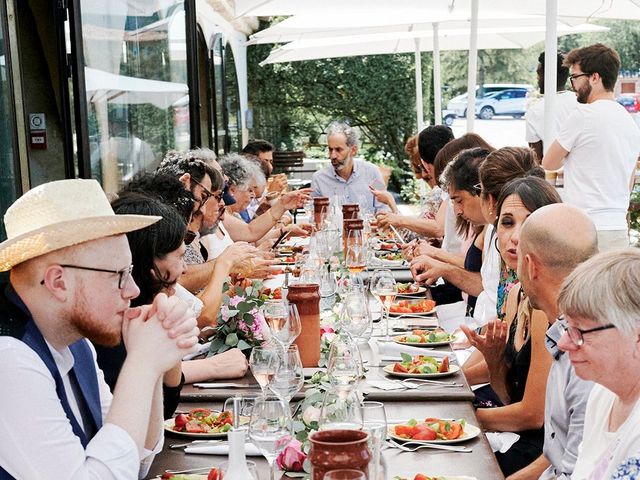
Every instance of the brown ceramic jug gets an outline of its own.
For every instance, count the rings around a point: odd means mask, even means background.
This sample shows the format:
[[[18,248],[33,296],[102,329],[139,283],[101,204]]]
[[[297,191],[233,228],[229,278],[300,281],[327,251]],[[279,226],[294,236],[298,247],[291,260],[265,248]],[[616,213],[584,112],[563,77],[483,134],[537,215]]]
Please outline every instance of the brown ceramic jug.
[[[326,430],[313,433],[310,437],[311,447],[309,456],[312,467],[311,480],[323,480],[325,473],[332,470],[343,469],[353,469],[361,471],[369,478],[368,465],[371,459],[371,454],[367,446],[368,436],[366,432],[355,430]]]
[[[299,313],[302,329],[301,333],[294,342],[298,347],[303,367],[317,367],[320,359],[320,301],[319,284],[295,284],[288,287],[287,300],[291,303],[296,305]]]
[[[358,218],[359,214],[359,204],[343,204],[342,207],[343,220],[350,219],[354,219]]]
[[[314,211],[314,223],[316,228],[319,229],[322,227],[322,224],[328,213],[330,201],[328,197],[313,197]]]

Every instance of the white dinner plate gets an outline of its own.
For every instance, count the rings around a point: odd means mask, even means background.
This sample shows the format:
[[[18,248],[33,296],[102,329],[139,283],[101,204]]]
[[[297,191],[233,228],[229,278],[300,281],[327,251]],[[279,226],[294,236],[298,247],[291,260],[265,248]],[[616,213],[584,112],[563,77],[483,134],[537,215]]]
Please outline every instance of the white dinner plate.
[[[405,422],[398,424],[388,426],[388,436],[395,440],[402,442],[409,442],[417,444],[453,444],[467,441],[477,437],[481,432],[480,428],[474,425],[465,422],[465,424],[462,436],[456,439],[448,440],[443,440],[439,439],[433,440],[414,440],[405,438],[395,435],[395,426],[407,424]],[[442,419],[447,420],[454,421],[454,419]]]
[[[424,374],[407,373],[397,372],[393,372],[394,364],[386,365],[383,369],[384,372],[392,376],[403,378],[420,378],[424,379],[437,378],[449,376],[454,374],[461,370],[458,365],[454,365],[450,363],[449,366],[449,371],[445,372],[439,372]],[[399,361],[394,363],[400,363]]]
[[[408,335],[401,335],[393,338],[393,341],[398,344],[403,345],[426,348],[431,347],[450,345],[455,339],[450,337],[449,341],[427,342],[406,342],[400,341],[400,338],[406,337]]]
[[[389,314],[391,317],[406,316],[415,316],[419,317],[426,316],[430,316],[437,312],[435,306],[433,309],[427,312],[404,312],[406,313],[398,312],[391,312],[390,310]]]

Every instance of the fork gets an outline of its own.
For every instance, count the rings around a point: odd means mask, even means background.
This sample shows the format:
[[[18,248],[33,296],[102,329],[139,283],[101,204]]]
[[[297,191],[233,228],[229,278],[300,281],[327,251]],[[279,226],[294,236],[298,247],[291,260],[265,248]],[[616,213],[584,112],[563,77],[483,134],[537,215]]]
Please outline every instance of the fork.
[[[413,447],[408,447],[405,445],[411,444],[415,444],[418,442],[408,442],[401,444],[391,439],[386,441],[394,447],[399,449],[405,452],[414,452],[418,450],[426,448],[431,449],[443,450],[464,453],[471,453],[473,449],[463,446],[442,445],[438,444],[426,444],[420,443]]]
[[[427,385],[431,385],[445,387],[462,387],[463,385],[459,383],[452,381],[441,381],[428,379],[412,378],[402,379],[401,383],[410,388],[417,388],[421,385],[412,385],[412,382],[421,383]]]
[[[223,443],[225,442],[222,440],[194,440],[194,441],[187,443],[176,444],[172,444],[170,445],[170,449],[176,449],[184,447],[187,447],[192,445],[205,444],[212,443],[210,444]]]

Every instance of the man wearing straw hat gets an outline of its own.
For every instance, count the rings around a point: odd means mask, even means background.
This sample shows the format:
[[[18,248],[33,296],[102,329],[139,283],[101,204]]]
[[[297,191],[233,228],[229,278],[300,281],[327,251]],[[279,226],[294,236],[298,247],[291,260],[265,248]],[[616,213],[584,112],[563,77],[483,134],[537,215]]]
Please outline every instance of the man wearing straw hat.
[[[0,413],[0,479],[65,479],[78,478],[127,479],[145,476],[155,454],[162,446],[162,375],[193,349],[197,341],[196,323],[187,307],[176,298],[158,294],[153,304],[134,309],[129,308],[130,301],[140,293],[131,276],[131,255],[125,233],[145,227],[157,221],[158,217],[114,214],[104,193],[96,181],[75,179],[47,183],[34,188],[19,199],[8,209],[4,218],[8,239],[0,245],[0,271],[10,270],[10,283],[0,288]],[[95,353],[88,340],[105,345],[116,345],[123,338],[129,354],[112,396],[96,364]]]

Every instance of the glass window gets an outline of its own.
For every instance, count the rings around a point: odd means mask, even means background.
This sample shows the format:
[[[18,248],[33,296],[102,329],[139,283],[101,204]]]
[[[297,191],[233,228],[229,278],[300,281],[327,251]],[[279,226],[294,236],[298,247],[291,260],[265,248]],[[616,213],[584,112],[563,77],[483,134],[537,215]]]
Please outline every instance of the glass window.
[[[187,81],[186,40],[184,2],[180,0],[109,2],[97,2],[93,0],[81,0],[88,120],[92,176],[101,182],[107,192],[116,191],[138,172],[154,170],[165,153],[171,149],[186,150],[190,145],[189,102]]]
[[[241,129],[241,119],[239,95],[239,89],[235,64],[232,48],[228,44],[225,50],[225,60],[224,67],[226,90],[226,100],[228,119],[229,151],[239,152],[242,148]]]
[[[224,49],[221,36],[218,36],[214,42],[211,55],[212,55],[214,90],[214,133],[216,153],[220,156],[228,151],[227,138],[227,126],[224,95],[225,87],[223,58],[224,54]]]
[[[7,33],[5,29],[5,9],[0,7],[0,214],[1,218],[0,227],[0,240],[7,239],[4,224],[4,214],[6,210],[17,198],[16,183],[15,154],[15,125],[12,101],[13,97],[9,67]]]

